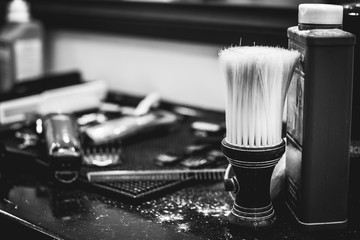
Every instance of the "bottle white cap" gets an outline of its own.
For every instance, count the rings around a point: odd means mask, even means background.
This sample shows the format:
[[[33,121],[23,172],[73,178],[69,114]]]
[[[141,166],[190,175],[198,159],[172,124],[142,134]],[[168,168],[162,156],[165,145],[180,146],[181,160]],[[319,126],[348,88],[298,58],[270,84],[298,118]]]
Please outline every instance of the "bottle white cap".
[[[298,22],[304,24],[320,24],[337,25],[341,25],[343,22],[343,8],[341,5],[329,4],[300,4],[298,8]]]
[[[13,0],[9,3],[8,7],[7,20],[9,22],[27,22],[30,20],[29,7],[27,3],[23,0]]]

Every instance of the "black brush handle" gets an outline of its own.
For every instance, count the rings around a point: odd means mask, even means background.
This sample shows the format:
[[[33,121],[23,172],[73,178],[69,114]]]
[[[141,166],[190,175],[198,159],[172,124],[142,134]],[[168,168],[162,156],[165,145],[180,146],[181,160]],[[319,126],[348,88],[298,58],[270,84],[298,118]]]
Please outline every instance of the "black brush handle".
[[[235,176],[232,180],[225,180],[225,186],[226,190],[234,191],[235,195],[235,200],[231,212],[228,217],[230,222],[233,224],[245,227],[258,228],[268,227],[274,223],[276,219],[276,215],[272,205],[272,202],[270,192],[270,183],[273,170],[285,151],[285,143],[283,140],[279,145],[262,148],[258,148],[240,147],[230,144],[224,139],[222,142],[222,149],[233,169]]]

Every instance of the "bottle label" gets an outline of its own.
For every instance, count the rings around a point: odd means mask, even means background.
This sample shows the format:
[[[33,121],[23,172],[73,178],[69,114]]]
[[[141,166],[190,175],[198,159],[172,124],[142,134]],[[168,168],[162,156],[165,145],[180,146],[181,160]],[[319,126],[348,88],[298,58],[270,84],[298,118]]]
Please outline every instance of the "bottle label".
[[[353,159],[357,159],[359,162],[360,156],[360,141],[358,140],[351,140],[350,149],[350,157]]]
[[[301,147],[303,143],[303,118],[304,96],[304,73],[301,65],[295,69],[294,74],[289,87],[288,93],[287,106],[288,106],[287,111],[287,131]]]
[[[17,82],[21,82],[33,79],[41,76],[43,72],[43,60],[42,51],[43,47],[40,39],[22,39],[24,40],[19,40],[15,42],[14,46],[15,64],[15,78]]]
[[[299,213],[299,202],[301,201],[301,197],[300,193],[302,181],[302,160],[303,130],[304,95],[305,77],[303,62],[305,50],[302,46],[290,40],[289,45],[289,49],[294,49],[300,52],[302,60],[295,70],[289,88],[287,96],[287,136],[288,142],[286,156],[286,171],[287,199],[287,204],[297,216]]]

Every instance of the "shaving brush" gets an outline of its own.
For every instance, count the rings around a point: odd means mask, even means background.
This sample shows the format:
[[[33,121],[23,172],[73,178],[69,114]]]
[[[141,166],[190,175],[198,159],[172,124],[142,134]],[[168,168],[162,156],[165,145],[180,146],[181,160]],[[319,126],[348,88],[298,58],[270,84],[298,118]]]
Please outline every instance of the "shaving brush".
[[[267,227],[273,224],[277,218],[272,205],[270,193],[270,184],[271,176],[275,166],[285,152],[285,143],[282,137],[282,128],[283,110],[287,92],[295,67],[301,55],[297,52],[277,47],[255,46],[238,46],[220,50],[219,55],[219,62],[226,79],[227,89],[227,97],[225,113],[226,125],[226,136],[222,141],[222,150],[233,170],[235,177],[225,180],[225,187],[227,191],[232,191],[235,198],[231,212],[228,217],[230,223],[246,227],[257,228]]]

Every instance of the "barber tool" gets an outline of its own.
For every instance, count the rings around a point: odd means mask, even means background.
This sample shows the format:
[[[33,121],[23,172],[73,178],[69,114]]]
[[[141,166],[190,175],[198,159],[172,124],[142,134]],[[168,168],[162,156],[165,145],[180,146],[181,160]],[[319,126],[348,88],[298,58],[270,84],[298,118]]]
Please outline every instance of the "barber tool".
[[[103,167],[118,165],[122,163],[121,154],[122,156],[122,149],[120,143],[116,142],[113,143],[95,146],[87,146],[83,147],[83,164],[90,166]]]
[[[46,151],[45,156],[48,162],[50,170],[54,175],[55,179],[62,183],[73,183],[77,178],[81,167],[82,159],[82,155],[79,134],[78,127],[74,118],[68,114],[54,114],[45,115],[42,120],[43,128],[43,132],[45,139]]]
[[[156,92],[152,92],[145,96],[145,98],[140,101],[137,105],[136,107],[128,106],[121,106],[118,104],[110,102],[104,102],[100,105],[99,110],[108,114],[128,115],[139,116],[144,115],[148,113],[153,109],[154,109],[159,106],[160,102],[160,95]]]
[[[136,204],[141,203],[152,198],[161,196],[163,194],[167,194],[175,190],[185,186],[193,181],[192,177],[188,179],[172,180],[149,180],[119,181],[110,181],[90,182],[86,179],[80,178],[80,181],[94,190],[98,190],[102,194],[107,194],[117,198],[121,199],[121,201],[126,201],[130,204]]]
[[[203,168],[209,165],[211,165],[212,162],[205,157],[207,156],[202,155],[199,155],[195,156],[190,156],[182,160],[180,163],[181,166],[191,169],[196,169]]]
[[[219,52],[219,59],[227,84],[227,101],[225,114],[226,120],[226,136],[222,141],[222,150],[234,172],[235,176],[225,181],[226,191],[232,191],[235,196],[234,204],[228,218],[230,223],[239,226],[258,229],[271,226],[276,220],[276,216],[270,195],[270,182],[273,170],[285,151],[285,142],[282,137],[282,121],[285,98],[292,75],[300,56],[298,52],[275,47],[258,46],[240,47],[230,47]]]
[[[301,52],[301,62],[295,70],[294,78],[290,84],[287,105],[287,137],[286,172],[287,198],[286,203],[300,225],[306,230],[343,228],[347,225],[348,203],[349,156],[351,129],[353,67],[355,36],[342,30],[343,7],[339,5],[319,4],[299,4],[299,25],[288,28],[287,33],[289,40],[289,48]]]
[[[22,143],[18,145],[18,147],[20,150],[25,149],[32,146],[36,146],[38,144],[39,138],[39,137],[36,133],[29,130],[19,130],[15,132],[15,137],[22,140],[23,141]]]
[[[157,170],[120,170],[98,171],[88,172],[85,179],[81,178],[85,184],[89,184],[93,188],[105,193],[119,197],[123,200],[129,200],[131,204],[139,203],[152,197],[156,197],[192,183],[197,182],[212,182],[223,181],[225,172],[225,168],[220,168],[218,169],[205,169],[199,170],[179,169]]]
[[[120,118],[109,120],[103,123],[97,125],[91,126],[85,129],[85,133],[94,144],[100,144],[115,140],[121,140],[140,133],[153,130],[162,127],[168,127],[174,125],[178,119],[176,115],[170,112],[163,110],[156,110],[146,114],[138,116],[133,115],[125,116]]]
[[[168,166],[177,164],[182,158],[183,160],[183,156],[182,154],[178,154],[171,152],[167,152],[165,153],[161,153],[156,156],[154,160],[154,163],[159,166]]]
[[[102,113],[86,113],[88,114],[84,114],[77,118],[77,122],[79,126],[86,126],[92,124],[97,124],[105,122],[107,119],[107,117]]]
[[[194,135],[198,137],[206,138],[217,137],[223,138],[225,133],[225,124],[223,123],[219,124],[219,123],[208,122],[202,121],[196,121],[191,124],[191,131],[192,129]]]
[[[64,112],[71,112],[88,110],[99,106],[101,101],[105,98],[107,87],[104,81],[91,81],[69,86],[63,86],[59,88],[47,89],[41,92],[36,92],[35,94],[29,95],[34,92],[30,92],[26,95],[16,98],[7,99],[1,102],[0,103],[0,121],[1,125],[7,125],[15,123],[24,122],[28,120],[29,116],[38,114],[45,115],[54,112],[54,110]]]
[[[180,169],[153,170],[118,170],[100,171],[88,172],[87,177],[89,182],[98,182],[121,181],[133,181],[156,180],[174,180],[193,179],[197,181],[218,181],[224,179],[225,170],[223,167],[218,169],[202,169],[198,170]]]
[[[180,162],[181,165],[188,168],[200,168],[218,159],[216,156],[216,152],[214,144],[204,143],[186,145],[181,153],[168,152],[157,155],[154,160],[155,164],[159,166],[167,166],[174,165]],[[209,155],[209,159],[207,159],[206,155]]]
[[[160,100],[160,96],[158,93],[154,92],[149,94],[142,100],[140,102],[134,110],[134,111],[132,114],[135,116],[140,116],[149,113],[152,107],[157,107],[159,104]]]
[[[172,111],[176,113],[184,118],[187,118],[198,117],[202,115],[202,112],[196,109],[190,107],[182,106],[174,106],[172,110]]]
[[[181,160],[180,165],[187,168],[192,169],[199,169],[208,167],[212,167],[224,165],[226,161],[226,159],[224,155],[220,150],[216,149],[213,149],[205,153],[194,155],[190,155]]]

